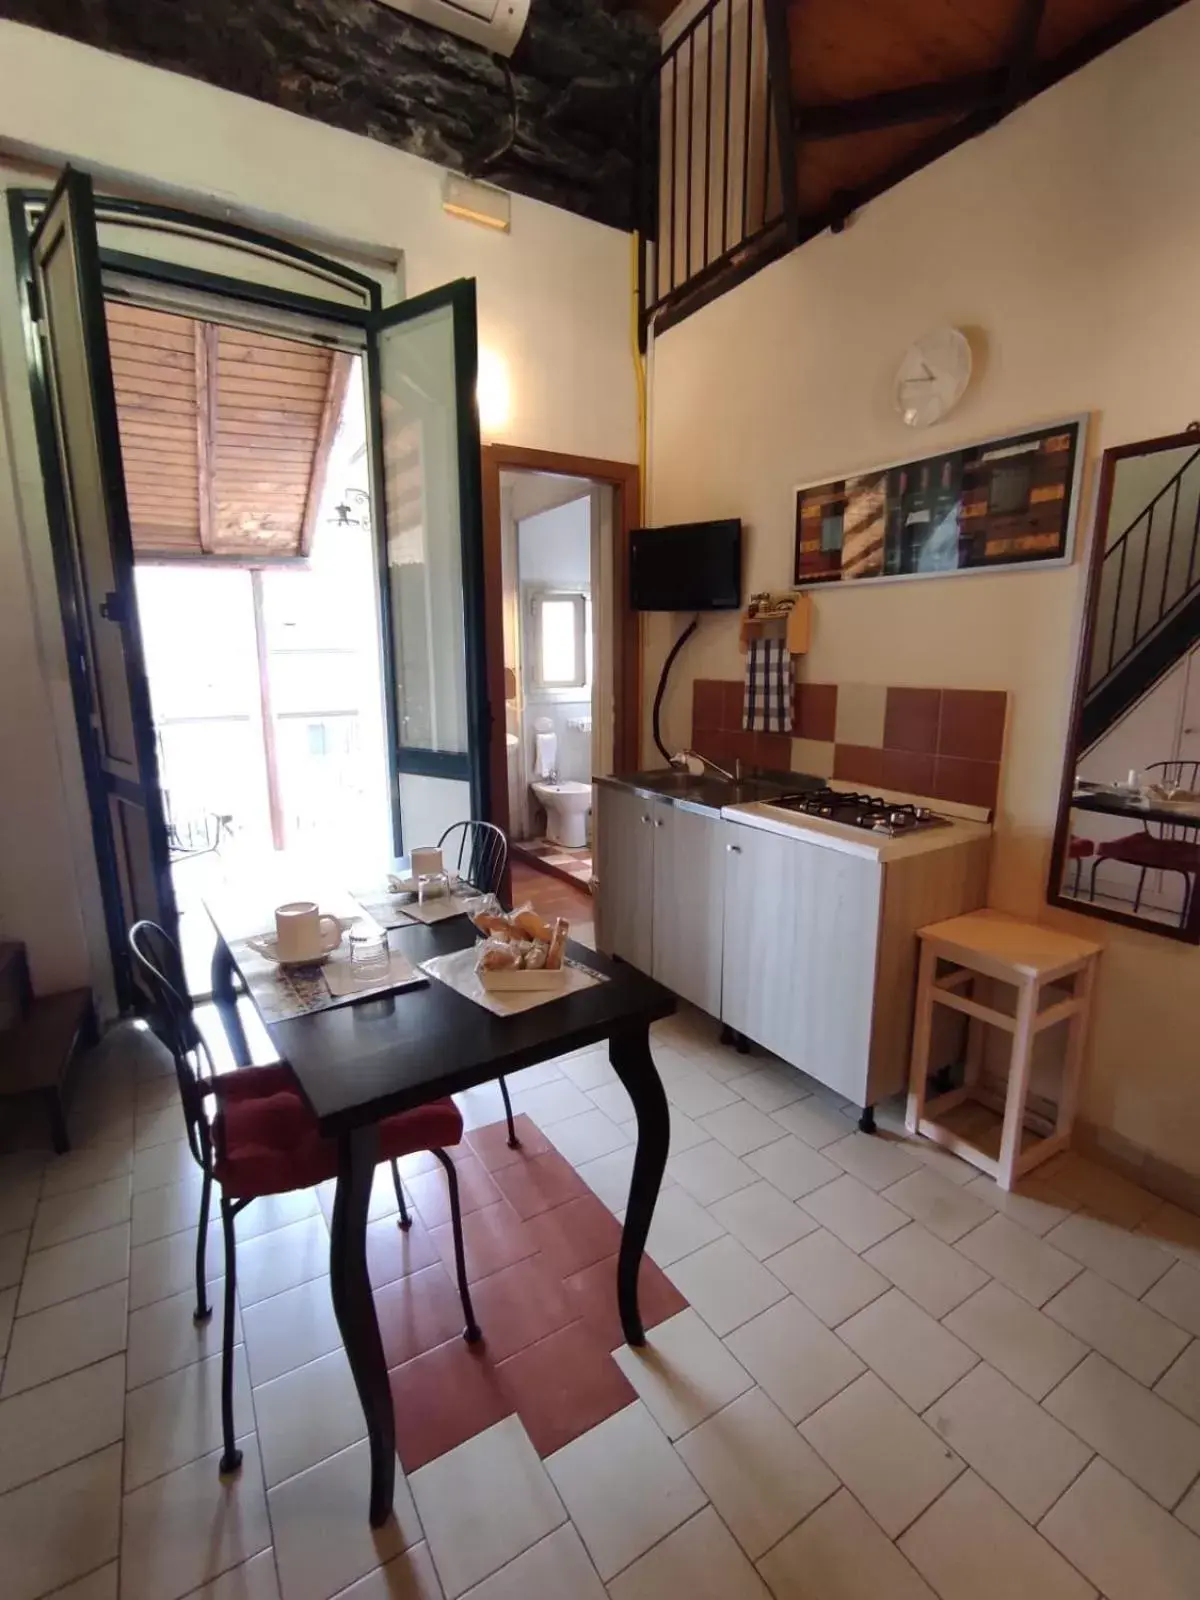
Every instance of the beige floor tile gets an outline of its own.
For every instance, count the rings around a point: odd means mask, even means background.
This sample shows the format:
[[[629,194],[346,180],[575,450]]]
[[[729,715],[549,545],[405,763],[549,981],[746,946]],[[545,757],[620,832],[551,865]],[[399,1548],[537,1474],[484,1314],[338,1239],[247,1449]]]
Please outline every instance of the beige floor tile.
[[[593,1109],[553,1125],[553,1143],[562,1155],[574,1165],[599,1158],[626,1147],[633,1148],[633,1138],[615,1120],[600,1109]],[[617,1085],[617,1091],[629,1101],[624,1089]]]
[[[665,1076],[664,1080],[668,1101],[688,1117],[694,1119],[736,1103],[739,1097],[737,1092],[713,1078],[697,1064],[689,1062],[689,1071]],[[739,1087],[747,1080],[738,1079]]]
[[[868,1372],[800,1425],[802,1433],[891,1539],[896,1537],[963,1471],[963,1463],[875,1374]]]
[[[663,1595],[686,1595],[699,1600],[771,1600],[765,1585],[718,1516],[709,1508],[699,1513],[631,1565],[608,1585],[612,1600],[660,1600]]]
[[[1154,1391],[1196,1423],[1200,1423],[1200,1340],[1194,1340],[1171,1366],[1155,1386]]]
[[[899,1540],[899,1547],[944,1600],[1013,1600],[1024,1595],[1039,1600],[1094,1600],[1095,1590],[1076,1570],[973,1472],[965,1472]]]
[[[364,1440],[270,1490],[267,1496],[281,1591],[286,1600],[327,1600],[421,1541],[422,1531],[408,1483],[397,1467],[394,1497],[394,1517],[381,1529],[372,1529],[367,1516],[370,1482],[369,1446]]]
[[[1153,1385],[1188,1344],[1188,1334],[1088,1269],[1045,1305],[1045,1313],[1145,1385]]]
[[[28,1247],[29,1229],[20,1229],[11,1232],[0,1234],[0,1289],[14,1288],[21,1283]]]
[[[0,1234],[32,1228],[37,1211],[42,1188],[42,1174],[36,1170],[20,1170],[15,1174],[0,1178]],[[782,1131],[776,1127],[776,1137],[782,1137]]]
[[[726,1338],[726,1345],[791,1422],[799,1423],[841,1391],[864,1370],[859,1358],[791,1295]]]
[[[863,1258],[935,1318],[940,1318],[986,1284],[987,1274],[914,1221],[865,1253]]]
[[[116,1445],[42,1477],[0,1497],[0,1549],[3,1553],[4,1600],[34,1600],[117,1558],[121,1502],[121,1446]]]
[[[757,1560],[839,1487],[836,1479],[795,1428],[757,1387],[750,1390],[675,1443],[678,1452],[748,1556]]]
[[[188,1600],[280,1600],[273,1550],[268,1549],[226,1572],[194,1593]]]
[[[344,1350],[340,1348],[254,1389],[253,1401],[265,1478],[268,1489],[348,1447],[366,1435],[366,1421]]]
[[[1038,1530],[1110,1600],[1193,1600],[1200,1591],[1200,1539],[1103,1460],[1095,1459],[1044,1519]]]
[[[49,1600],[118,1600],[119,1578],[118,1562],[114,1561],[62,1588],[55,1590]]]
[[[45,1199],[132,1174],[133,1153],[126,1141],[116,1141],[85,1150],[74,1150],[61,1156],[56,1156],[46,1167],[40,1196]]]
[[[646,1251],[659,1266],[665,1268],[722,1235],[725,1231],[718,1222],[682,1188],[677,1186],[660,1192],[647,1240]],[[624,1210],[616,1214],[623,1222]]]
[[[992,1210],[981,1197],[967,1192],[964,1186],[948,1180],[924,1165],[885,1190],[884,1197],[902,1210],[943,1242],[950,1244],[990,1218]]]
[[[619,1081],[609,1062],[606,1046],[599,1046],[559,1059],[561,1074],[575,1084],[581,1091],[588,1092]]]
[[[186,1137],[186,1127],[182,1111],[178,1104],[168,1104],[161,1107],[138,1112],[135,1119],[134,1136],[135,1151],[166,1143],[172,1143]]]
[[[908,1223],[906,1215],[848,1174],[803,1197],[799,1203],[813,1218],[831,1231],[851,1249],[862,1253]]]
[[[841,1170],[810,1146],[793,1135],[785,1134],[777,1123],[776,1133],[783,1136],[746,1156],[747,1164],[775,1187],[786,1198],[793,1201],[835,1180]]]
[[[443,1591],[427,1544],[421,1541],[340,1592],[335,1600],[443,1600]],[[485,1592],[481,1587],[473,1594],[481,1595]],[[592,1600],[592,1596],[585,1596],[583,1600]]]
[[[974,1367],[979,1358],[974,1352],[898,1290],[894,1288],[838,1327],[838,1336],[915,1411],[923,1410]]]
[[[744,1100],[765,1113],[774,1113],[808,1096],[811,1088],[802,1074],[786,1063],[775,1061],[736,1079],[736,1091]]]
[[[124,1223],[36,1252],[31,1251],[22,1277],[18,1313],[25,1315],[124,1279],[130,1274],[129,1223]]]
[[[556,1080],[524,1090],[518,1089],[512,1096],[514,1113],[527,1115],[541,1127],[593,1110],[592,1102],[574,1084],[560,1077]]]
[[[301,1283],[329,1274],[329,1237],[323,1216],[318,1214],[238,1244],[237,1254],[237,1290],[243,1309]]]
[[[550,1457],[545,1465],[602,1579],[610,1579],[705,1505],[705,1496],[647,1410],[639,1401],[593,1428]]]
[[[1120,1174],[1089,1160],[1073,1151],[1069,1151],[1045,1164],[1041,1174],[1054,1188],[1075,1199],[1080,1206],[1119,1225],[1134,1229],[1160,1208],[1161,1200]]]
[[[744,1156],[784,1137],[782,1129],[768,1114],[745,1101],[739,1101],[732,1105],[700,1117],[699,1123],[709,1137],[715,1138],[735,1155]]]
[[[15,1314],[19,1290],[15,1287],[0,1291],[0,1357],[7,1350]]]
[[[948,1315],[943,1324],[1019,1388],[1036,1400],[1041,1400],[1087,1353],[1088,1347],[1063,1328],[1000,1283],[992,1281]]]
[[[0,1401],[0,1494],[100,1450],[121,1438],[124,1406],[124,1356],[118,1355]]]
[[[669,1156],[675,1156],[705,1141],[708,1136],[698,1122],[687,1116],[675,1106],[669,1106]]]
[[[137,1149],[132,1156],[132,1188],[134,1195],[145,1190],[155,1189],[185,1181],[189,1176],[198,1175],[198,1168],[185,1139],[168,1144]]]
[[[721,1340],[707,1327],[692,1307],[649,1330],[646,1345],[636,1349],[624,1344],[613,1353],[616,1362],[668,1438],[677,1439],[751,1387],[753,1381]]]
[[[929,1408],[925,1421],[1028,1521],[1036,1522],[1084,1467],[1092,1451],[998,1373],[983,1362]]]
[[[945,1180],[964,1187],[974,1182],[980,1175],[977,1168],[930,1141],[920,1139],[913,1142],[913,1147],[922,1164]],[[906,1096],[901,1096],[898,1111],[898,1127],[904,1129]],[[875,1109],[879,1117],[879,1106]]]
[[[1142,1297],[1144,1303],[1193,1335],[1200,1338],[1200,1273],[1184,1263],[1176,1260],[1168,1272]]]
[[[1078,1208],[1078,1202],[1057,1190],[1046,1180],[1035,1174],[1020,1180],[1011,1191],[1003,1191],[991,1177],[980,1174],[972,1179],[968,1187],[971,1194],[1037,1236],[1043,1236]]]
[[[214,1451],[222,1441],[220,1394],[221,1357],[214,1355],[131,1391],[127,1397],[125,1432],[125,1480],[127,1492]],[[234,1352],[234,1379],[233,1392],[235,1432],[240,1433],[253,1427],[254,1419],[244,1348],[238,1345]]]
[[[124,1497],[121,1552],[121,1600],[175,1600],[245,1562],[272,1544],[255,1438],[251,1432],[237,1441],[244,1455],[242,1471],[226,1480],[219,1475],[219,1453],[206,1456],[152,1481]]]
[[[1139,1231],[1153,1239],[1178,1259],[1200,1271],[1200,1216],[1172,1204],[1164,1204],[1139,1225]]]
[[[1062,1251],[1135,1298],[1139,1298],[1165,1275],[1172,1262],[1171,1255],[1148,1236],[1082,1211],[1066,1219],[1046,1235],[1046,1243]]]
[[[817,1229],[816,1221],[767,1181],[759,1181],[710,1205],[711,1214],[760,1261],[772,1255]]]
[[[131,1311],[180,1294],[194,1287],[196,1230],[189,1229],[131,1249],[129,1266]],[[206,1278],[210,1284],[224,1273],[224,1251],[220,1225],[214,1222],[208,1230],[205,1266]]]
[[[829,1327],[834,1327],[888,1290],[889,1281],[824,1228],[819,1228],[787,1249],[768,1259],[766,1265],[795,1295]]]
[[[906,1140],[890,1136],[883,1132],[872,1135],[854,1131],[845,1138],[825,1147],[823,1154],[871,1189],[879,1191],[920,1170],[922,1165]]]
[[[241,1316],[252,1382],[256,1387],[340,1348],[342,1342],[332,1304],[329,1277],[317,1277],[247,1308]]]
[[[223,1332],[224,1281],[220,1278],[206,1287],[211,1314],[205,1322],[195,1322],[196,1296],[193,1286],[172,1297],[154,1302],[131,1313],[128,1322],[127,1387],[133,1389],[221,1353]],[[234,1341],[242,1343],[241,1315],[235,1304]]]
[[[578,1534],[570,1523],[566,1523],[468,1592],[467,1600],[607,1600],[607,1596]],[[381,1589],[378,1600],[391,1600],[391,1590],[385,1595]]]
[[[133,1195],[131,1221],[133,1247],[139,1246],[198,1225],[202,1187],[202,1174],[194,1162],[180,1181],[159,1187],[142,1189]],[[219,1215],[217,1207],[219,1190],[211,1202],[213,1214]]]
[[[1200,1473],[1200,1427],[1099,1355],[1091,1354],[1044,1400],[1044,1408],[1167,1509],[1172,1509]]]
[[[831,1105],[810,1098],[778,1109],[771,1113],[781,1127],[814,1149],[821,1150],[846,1136],[849,1124]]]
[[[1175,1510],[1176,1517],[1195,1533],[1200,1534],[1200,1482],[1194,1485]]]
[[[582,1179],[612,1212],[622,1211],[628,1203],[635,1150],[633,1145],[628,1143],[620,1148],[600,1157],[577,1164],[576,1169]],[[664,1187],[674,1184],[672,1180],[664,1176]]]
[[[1080,1265],[1004,1215],[997,1215],[960,1239],[954,1247],[986,1272],[1035,1306],[1041,1306],[1081,1271]]]
[[[758,1565],[777,1600],[883,1600],[936,1600],[927,1584],[848,1491],[842,1489],[775,1547]]]
[[[518,1417],[509,1417],[413,1473],[410,1487],[447,1600],[453,1600],[524,1552],[566,1521],[566,1512]]]
[[[758,1181],[757,1173],[718,1142],[710,1139],[668,1159],[667,1172],[700,1204],[706,1206]]]
[[[716,1334],[723,1336],[784,1297],[787,1292],[784,1285],[736,1238],[725,1235],[667,1268],[667,1274]],[[784,1205],[790,1204],[777,1196]]]
[[[72,1300],[64,1301],[18,1320],[13,1328],[0,1394],[5,1398],[121,1352],[127,1345],[127,1283],[123,1280]]]

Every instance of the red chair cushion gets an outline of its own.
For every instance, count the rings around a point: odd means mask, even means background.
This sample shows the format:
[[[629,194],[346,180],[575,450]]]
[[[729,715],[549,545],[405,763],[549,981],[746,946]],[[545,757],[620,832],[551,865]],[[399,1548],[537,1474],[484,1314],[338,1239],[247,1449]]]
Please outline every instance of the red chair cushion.
[[[1091,839],[1073,836],[1069,839],[1067,854],[1069,860],[1079,860],[1091,857],[1095,851],[1095,844]]]
[[[249,1068],[217,1078],[212,1086],[217,1099],[215,1175],[229,1198],[246,1199],[307,1188],[337,1175],[337,1141],[321,1135],[317,1120],[308,1107],[288,1066]],[[381,1159],[395,1159],[420,1150],[445,1148],[460,1143],[463,1129],[461,1114],[449,1098],[383,1119],[379,1126]]]
[[[1138,832],[1113,841],[1101,843],[1096,852],[1099,859],[1117,860],[1133,865],[1185,872],[1200,872],[1200,845],[1186,839],[1160,839],[1146,832]]]

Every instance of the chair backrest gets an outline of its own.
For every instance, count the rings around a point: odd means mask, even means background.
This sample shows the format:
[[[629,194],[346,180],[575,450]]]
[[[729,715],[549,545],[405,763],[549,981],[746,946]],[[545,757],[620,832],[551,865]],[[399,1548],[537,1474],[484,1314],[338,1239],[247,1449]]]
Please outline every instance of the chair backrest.
[[[484,893],[499,894],[507,864],[508,844],[504,832],[496,825],[486,821],[472,820],[456,823],[446,830],[439,841],[445,864]]]
[[[194,1021],[180,951],[171,938],[158,924],[144,919],[132,927],[127,938],[141,978],[155,1007],[149,1019],[152,1029],[172,1055],[186,1126],[189,1149],[199,1164],[207,1169],[211,1158],[209,1126],[203,1103],[207,1084],[215,1074],[209,1049]]]
[[[1200,786],[1200,760],[1181,759],[1152,763],[1143,770],[1146,780],[1167,788],[1181,788],[1195,792]],[[1194,821],[1177,823],[1147,820],[1144,826],[1157,839],[1196,844],[1200,838]]]

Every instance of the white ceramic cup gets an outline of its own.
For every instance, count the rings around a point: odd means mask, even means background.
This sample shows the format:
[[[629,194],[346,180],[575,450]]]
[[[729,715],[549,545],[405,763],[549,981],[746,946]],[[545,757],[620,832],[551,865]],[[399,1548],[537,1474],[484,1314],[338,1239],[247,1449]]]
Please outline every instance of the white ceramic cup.
[[[335,917],[320,914],[316,902],[298,901],[284,904],[275,909],[276,945],[280,960],[298,962],[317,959],[335,949],[341,943],[342,929]]]
[[[431,877],[444,873],[442,851],[438,846],[412,849],[410,856],[412,878]]]

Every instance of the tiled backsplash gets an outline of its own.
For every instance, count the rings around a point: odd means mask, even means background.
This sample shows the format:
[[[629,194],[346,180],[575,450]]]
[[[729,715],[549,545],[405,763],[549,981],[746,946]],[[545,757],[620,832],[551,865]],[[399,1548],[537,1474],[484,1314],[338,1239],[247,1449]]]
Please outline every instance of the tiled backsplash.
[[[795,686],[792,735],[754,732],[742,729],[743,684],[737,681],[699,679],[693,685],[692,745],[699,753],[724,766],[740,757],[744,765],[830,777],[862,785],[994,808],[997,802],[1008,698],[1004,691],[889,687],[876,685],[799,683]]]

